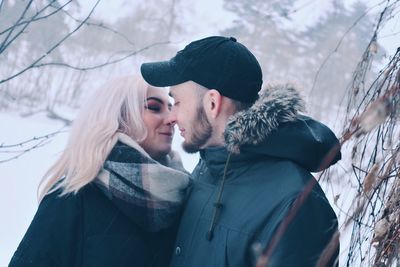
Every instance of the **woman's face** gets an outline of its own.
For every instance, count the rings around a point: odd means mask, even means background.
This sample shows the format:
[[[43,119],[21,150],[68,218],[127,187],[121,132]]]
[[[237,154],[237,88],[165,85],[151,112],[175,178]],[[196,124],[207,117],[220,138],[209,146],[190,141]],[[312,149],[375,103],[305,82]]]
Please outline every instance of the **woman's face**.
[[[171,147],[174,131],[174,125],[167,121],[171,109],[171,105],[168,99],[167,90],[162,88],[157,88],[149,86],[144,111],[142,115],[143,120],[148,132],[146,139],[139,143],[145,151],[155,160],[160,160],[164,157],[171,151]]]

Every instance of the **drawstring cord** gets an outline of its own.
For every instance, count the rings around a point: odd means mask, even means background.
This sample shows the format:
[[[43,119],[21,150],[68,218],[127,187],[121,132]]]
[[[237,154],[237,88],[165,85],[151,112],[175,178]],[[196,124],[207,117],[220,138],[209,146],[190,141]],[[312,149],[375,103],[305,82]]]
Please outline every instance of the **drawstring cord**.
[[[222,199],[222,194],[226,178],[227,168],[230,160],[231,154],[232,153],[229,153],[225,164],[223,176],[218,194],[217,199],[217,200],[214,204],[214,211],[211,224],[210,225],[209,231],[207,232],[206,239],[209,241],[211,241],[213,237],[214,231],[216,224],[218,218],[222,208],[221,197]]]

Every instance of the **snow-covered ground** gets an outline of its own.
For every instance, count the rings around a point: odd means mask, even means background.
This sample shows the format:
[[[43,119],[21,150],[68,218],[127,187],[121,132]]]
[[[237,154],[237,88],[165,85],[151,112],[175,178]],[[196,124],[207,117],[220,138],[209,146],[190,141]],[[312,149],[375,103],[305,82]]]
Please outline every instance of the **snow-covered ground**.
[[[51,139],[49,143],[24,154],[19,158],[6,162],[0,163],[0,176],[2,179],[2,184],[0,198],[0,212],[2,215],[2,226],[0,230],[1,241],[0,246],[0,266],[7,266],[11,256],[18,245],[31,221],[37,208],[36,189],[41,177],[62,149],[66,141],[67,134],[63,133]],[[41,114],[33,117],[25,118],[21,118],[18,114],[12,113],[7,114],[2,113],[0,116],[0,123],[1,127],[0,136],[1,143],[5,145],[17,144],[23,141],[31,139],[36,136],[42,136],[58,130],[63,126],[61,123],[47,119]],[[0,161],[8,159],[16,155],[13,153],[0,153]],[[26,146],[12,150],[21,150],[30,147]]]

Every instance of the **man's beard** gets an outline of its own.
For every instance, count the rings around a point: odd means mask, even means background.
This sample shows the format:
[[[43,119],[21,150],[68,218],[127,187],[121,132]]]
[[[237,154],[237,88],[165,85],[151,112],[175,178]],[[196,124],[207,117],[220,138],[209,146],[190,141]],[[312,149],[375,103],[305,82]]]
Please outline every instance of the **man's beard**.
[[[195,119],[191,128],[191,136],[186,137],[191,139],[186,141],[182,145],[183,149],[188,153],[194,153],[198,152],[203,145],[209,140],[212,134],[212,127],[205,113],[204,107],[199,104],[197,108],[197,115]]]

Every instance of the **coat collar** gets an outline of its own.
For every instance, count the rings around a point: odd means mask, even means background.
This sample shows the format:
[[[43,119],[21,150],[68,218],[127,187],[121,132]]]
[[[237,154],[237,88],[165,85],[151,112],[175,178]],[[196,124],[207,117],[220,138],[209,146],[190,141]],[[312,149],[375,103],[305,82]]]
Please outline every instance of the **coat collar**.
[[[278,128],[280,124],[296,120],[299,112],[304,110],[304,103],[295,87],[290,84],[282,84],[280,85],[271,85],[266,87],[261,91],[259,99],[248,109],[237,113],[229,119],[224,134],[225,143],[228,151],[238,154],[242,145],[257,145],[263,142],[269,136],[271,132]]]
[[[320,171],[337,162],[340,158],[340,143],[332,131],[325,125],[299,113],[304,109],[304,104],[297,90],[290,84],[268,86],[262,91],[258,100],[248,109],[237,113],[229,119],[224,134],[225,146],[221,148],[208,148],[201,151],[201,156],[209,168],[217,168],[219,173],[223,166],[229,153],[232,153],[230,168],[251,162],[258,159],[267,157],[288,160],[295,162],[310,172]]]

